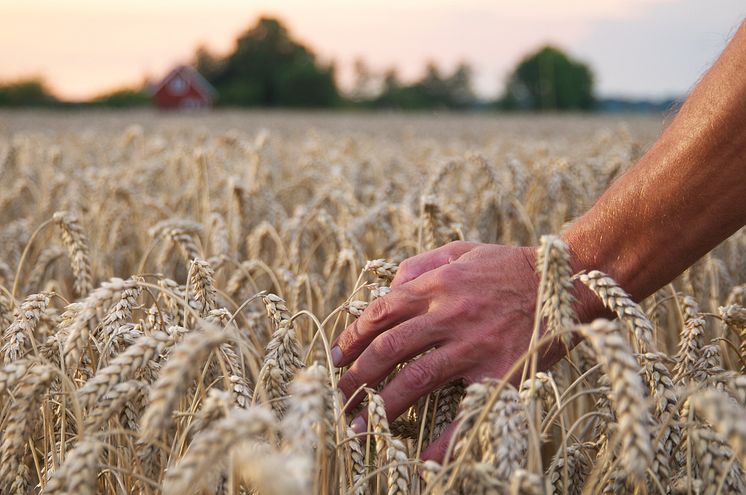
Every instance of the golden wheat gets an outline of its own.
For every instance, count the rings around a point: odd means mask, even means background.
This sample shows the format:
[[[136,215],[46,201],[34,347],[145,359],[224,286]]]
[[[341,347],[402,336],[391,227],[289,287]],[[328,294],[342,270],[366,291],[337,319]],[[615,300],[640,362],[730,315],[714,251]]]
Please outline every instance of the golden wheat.
[[[738,232],[669,285],[643,302],[636,302],[612,279],[596,269],[573,275],[567,247],[556,235],[637,159],[659,130],[651,120],[633,120],[629,131],[610,120],[590,117],[538,118],[343,116],[231,112],[190,117],[112,114],[11,114],[0,126],[0,336],[0,493],[284,494],[448,494],[743,493],[746,446],[746,231]],[[335,386],[340,374],[329,361],[332,340],[376,299],[389,294],[401,260],[457,239],[538,247],[539,328],[570,346],[582,336],[586,339],[549,371],[536,366],[544,347],[538,344],[523,360],[522,384],[494,378],[471,383],[455,380],[421,400],[397,418],[387,418],[379,384],[363,384],[364,403],[348,412]],[[587,286],[620,321],[578,325],[573,308],[575,280]],[[421,461],[419,455],[454,420],[457,426],[445,462]],[[347,423],[361,413],[368,420],[358,434]]]

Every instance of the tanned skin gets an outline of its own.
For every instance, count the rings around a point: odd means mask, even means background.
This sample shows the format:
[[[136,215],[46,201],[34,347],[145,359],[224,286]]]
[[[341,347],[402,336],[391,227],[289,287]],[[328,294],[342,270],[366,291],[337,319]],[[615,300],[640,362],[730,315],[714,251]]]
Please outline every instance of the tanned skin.
[[[638,301],[660,289],[707,252],[746,224],[746,25],[745,21],[714,65],[695,88],[674,120],[648,152],[607,190],[587,213],[575,221],[563,237],[571,249],[573,270],[598,269],[609,274]],[[375,300],[365,312],[336,339],[331,353],[337,367],[349,367],[340,377],[339,388],[348,398],[364,385],[374,387],[400,363],[415,357],[381,392],[390,421],[397,417],[421,397],[460,377],[470,383],[486,377],[502,377],[528,348],[533,327],[538,280],[534,270],[535,248],[456,242],[405,260],[400,266],[389,295]],[[577,313],[583,323],[605,314],[601,305],[587,290],[576,285]],[[453,424],[423,452],[424,459],[442,460],[454,428]],[[563,357],[559,347],[542,355],[541,366],[547,368]],[[352,420],[353,430],[364,431],[366,418],[363,413]],[[362,393],[351,399],[351,407],[360,402]]]

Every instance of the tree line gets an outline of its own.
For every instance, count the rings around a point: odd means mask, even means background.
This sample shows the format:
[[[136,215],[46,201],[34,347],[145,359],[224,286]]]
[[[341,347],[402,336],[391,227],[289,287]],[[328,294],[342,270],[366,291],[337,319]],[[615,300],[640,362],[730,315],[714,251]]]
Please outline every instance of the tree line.
[[[499,97],[489,102],[476,97],[473,87],[473,69],[466,63],[461,63],[451,72],[445,72],[433,62],[428,63],[421,78],[410,82],[403,81],[394,68],[381,73],[370,70],[362,59],[355,62],[355,86],[347,92],[341,91],[337,83],[334,63],[322,63],[313,51],[294,38],[279,19],[264,17],[237,38],[233,52],[223,56],[216,56],[204,48],[197,49],[193,65],[216,88],[218,95],[217,105],[233,107],[308,107],[317,108],[350,107],[415,110],[428,109],[465,109],[491,107],[506,110],[591,110],[595,106],[593,73],[587,65],[573,59],[557,47],[545,46],[523,58],[509,76]],[[46,106],[62,104],[39,78],[0,85],[0,106]],[[150,103],[146,87],[119,90],[96,97],[87,104],[117,107],[144,105]]]

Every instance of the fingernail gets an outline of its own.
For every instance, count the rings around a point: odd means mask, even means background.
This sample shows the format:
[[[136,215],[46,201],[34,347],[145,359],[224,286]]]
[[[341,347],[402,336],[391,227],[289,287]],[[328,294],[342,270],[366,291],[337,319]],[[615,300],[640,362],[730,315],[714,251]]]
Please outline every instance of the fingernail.
[[[342,352],[339,346],[336,346],[331,349],[331,355],[332,361],[334,366],[339,366],[339,363],[341,363],[343,356]]]
[[[364,433],[362,432],[366,431],[366,427],[365,420],[361,417],[357,417],[351,422],[350,427],[356,434]]]
[[[344,405],[347,403],[348,399],[346,395],[343,391],[339,390],[338,391],[342,404]]]

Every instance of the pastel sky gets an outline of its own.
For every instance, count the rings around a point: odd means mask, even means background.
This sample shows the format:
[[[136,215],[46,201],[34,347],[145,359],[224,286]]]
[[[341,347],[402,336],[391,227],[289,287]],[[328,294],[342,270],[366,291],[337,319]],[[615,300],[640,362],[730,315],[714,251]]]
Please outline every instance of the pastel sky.
[[[381,70],[394,65],[405,79],[421,75],[426,60],[434,60],[447,69],[464,59],[474,66],[478,92],[484,96],[496,96],[510,68],[527,52],[546,42],[555,43],[592,65],[598,77],[598,91],[603,96],[661,97],[685,93],[717,56],[746,13],[745,0],[260,0],[0,0],[0,80],[10,80],[30,75],[44,75],[57,93],[66,98],[86,98],[98,93],[163,75],[175,63],[188,62],[199,44],[221,54],[229,51],[236,37],[263,14],[280,16],[298,38],[312,46],[322,59],[336,61],[342,83],[349,83],[354,58],[363,57],[373,69]]]

